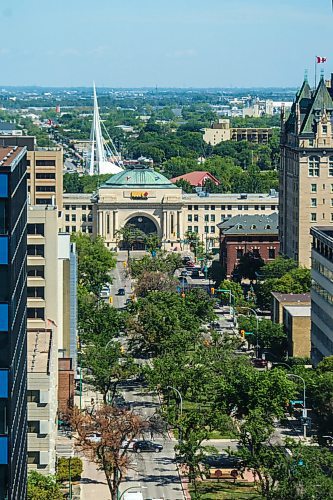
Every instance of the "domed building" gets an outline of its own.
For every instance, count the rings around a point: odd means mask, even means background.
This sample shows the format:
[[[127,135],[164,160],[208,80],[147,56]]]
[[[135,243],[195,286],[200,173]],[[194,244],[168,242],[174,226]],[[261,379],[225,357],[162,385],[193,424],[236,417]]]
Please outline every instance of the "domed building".
[[[111,249],[122,248],[121,237],[117,231],[129,224],[135,226],[146,234],[156,233],[161,239],[166,249],[175,248],[183,236],[183,220],[182,211],[183,207],[182,190],[160,173],[145,165],[134,165],[121,172],[114,175],[99,188],[94,202],[95,220],[95,233],[103,237],[107,246]],[[140,249],[140,241],[135,247]]]

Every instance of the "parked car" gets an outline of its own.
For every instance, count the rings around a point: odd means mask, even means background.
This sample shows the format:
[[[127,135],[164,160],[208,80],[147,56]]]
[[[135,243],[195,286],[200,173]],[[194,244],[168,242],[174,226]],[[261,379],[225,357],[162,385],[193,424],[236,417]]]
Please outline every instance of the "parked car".
[[[125,294],[126,293],[124,288],[119,288],[117,294],[120,296],[124,296]]]
[[[147,452],[160,452],[163,450],[163,446],[160,444],[147,440],[142,440],[134,443],[133,447],[133,451],[138,452],[136,453]]]
[[[240,469],[242,465],[241,458],[229,456],[224,454],[219,455],[212,455],[204,457],[201,463],[201,468],[205,475],[207,479],[237,479],[240,474]]]

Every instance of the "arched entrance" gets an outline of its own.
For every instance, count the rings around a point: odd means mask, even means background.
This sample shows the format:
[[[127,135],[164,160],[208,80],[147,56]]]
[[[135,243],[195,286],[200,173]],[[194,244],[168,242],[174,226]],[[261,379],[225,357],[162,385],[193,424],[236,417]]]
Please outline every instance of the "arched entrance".
[[[155,234],[158,232],[157,227],[153,220],[147,217],[142,215],[138,215],[130,218],[125,224],[124,228],[129,227],[137,228],[139,230],[138,232],[145,234],[143,235]],[[131,246],[131,250],[145,250],[145,243],[141,237],[139,236],[137,240]],[[121,249],[128,249],[129,244],[121,240],[120,245]]]

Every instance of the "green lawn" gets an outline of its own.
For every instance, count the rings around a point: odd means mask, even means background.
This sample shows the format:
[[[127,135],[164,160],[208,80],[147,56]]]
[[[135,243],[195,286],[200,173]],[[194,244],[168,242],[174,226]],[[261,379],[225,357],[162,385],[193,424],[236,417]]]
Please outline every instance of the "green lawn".
[[[254,486],[247,483],[236,483],[220,481],[221,482],[211,481],[202,481],[204,482],[199,482],[197,487],[200,500],[258,500],[262,499]],[[191,491],[193,500],[195,498],[192,487]]]

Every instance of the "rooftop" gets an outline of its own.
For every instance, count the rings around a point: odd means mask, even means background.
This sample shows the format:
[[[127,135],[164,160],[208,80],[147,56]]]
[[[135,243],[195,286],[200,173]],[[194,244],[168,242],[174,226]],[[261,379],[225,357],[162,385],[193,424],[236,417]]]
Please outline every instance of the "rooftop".
[[[99,189],[116,188],[124,188],[159,189],[180,189],[163,175],[146,165],[130,165],[124,170],[110,177]]]
[[[173,178],[172,177],[171,182],[175,182],[178,180],[184,180],[188,182],[193,186],[202,186],[208,178],[209,179],[215,184],[220,185],[220,181],[209,172],[207,171],[193,171]]]
[[[289,293],[285,293],[271,292],[272,296],[278,300],[278,302],[289,302],[309,303],[311,302],[311,298],[310,293],[296,294]]]
[[[252,234],[276,235],[278,232],[278,214],[275,212],[269,215],[237,215],[224,222],[217,224],[217,227],[222,230],[224,235],[233,235]]]
[[[191,201],[196,200],[194,201],[202,200],[203,203],[206,203],[208,199],[225,202],[238,200],[243,203],[246,204],[247,201],[256,201],[260,204],[262,202],[266,202],[274,204],[278,204],[278,193],[274,191],[274,194],[266,193],[211,193],[207,196],[201,196],[197,193],[183,193],[183,199]]]
[[[6,122],[0,121],[0,130],[8,131],[13,130],[21,130],[21,129],[17,124],[13,123]]]
[[[11,147],[1,147],[0,145],[0,167],[8,167],[12,165],[14,159],[18,157],[21,153],[23,149],[17,146]]]
[[[298,317],[310,317],[311,315],[311,306],[285,306],[284,308],[291,316]]]
[[[49,374],[49,362],[51,354],[52,342],[52,330],[33,330],[28,329],[27,342],[28,349],[27,358],[28,373],[40,373]]]

